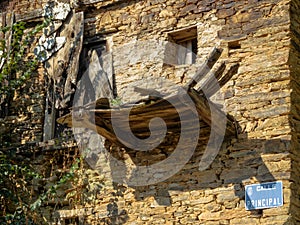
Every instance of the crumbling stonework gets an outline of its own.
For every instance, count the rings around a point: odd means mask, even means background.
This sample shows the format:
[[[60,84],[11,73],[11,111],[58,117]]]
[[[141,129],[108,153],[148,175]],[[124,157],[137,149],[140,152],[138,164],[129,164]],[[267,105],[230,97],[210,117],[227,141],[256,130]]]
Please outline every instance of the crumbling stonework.
[[[224,95],[226,112],[236,120],[238,128],[237,137],[226,138],[218,155],[208,169],[199,172],[198,167],[209,137],[209,127],[201,131],[202,136],[191,160],[175,175],[160,183],[141,187],[131,187],[113,183],[114,176],[126,175],[126,171],[117,170],[108,158],[112,155],[98,155],[96,171],[106,177],[105,185],[94,197],[93,202],[85,201],[77,210],[66,204],[56,211],[50,207],[45,207],[49,220],[59,223],[75,218],[79,221],[91,224],[201,224],[209,225],[220,224],[299,224],[299,161],[298,157],[299,139],[298,75],[299,71],[299,2],[295,0],[256,0],[230,1],[205,0],[201,1],[189,0],[180,1],[170,0],[122,1],[118,0],[96,1],[81,0],[72,2],[72,6],[75,10],[84,12],[84,48],[88,48],[99,42],[103,43],[112,55],[116,93],[124,101],[133,100],[134,92],[129,87],[134,83],[146,88],[153,88],[153,82],[163,79],[168,80],[175,85],[185,85],[214,47],[220,45],[224,50],[220,58],[229,65],[240,63],[239,71],[220,91]],[[165,64],[164,51],[151,55],[156,47],[155,42],[170,40],[174,32],[192,27],[197,27],[197,56],[195,64],[173,65]],[[283,182],[284,203],[283,207],[253,211],[245,211],[245,185],[265,182],[279,180]],[[173,151],[177,136],[172,138],[147,155],[135,151],[118,149],[110,142],[106,146],[115,157],[128,163],[145,164],[156,163],[166,158]],[[32,15],[22,11],[24,5],[16,2],[11,8],[19,19],[33,19]],[[28,95],[36,96],[35,104],[40,103],[39,110],[43,108],[45,98],[42,89],[29,91]],[[33,8],[37,19],[42,13],[43,4],[24,1]],[[144,54],[132,55],[127,50],[129,45],[141,45]],[[22,140],[16,141],[21,144],[31,140],[28,133],[22,133]],[[42,137],[41,120],[37,120],[35,131]],[[11,115],[19,119],[20,115],[17,111]],[[34,106],[24,101],[27,108]],[[28,120],[27,124],[34,125],[33,120]],[[4,120],[9,121],[12,117],[7,116]],[[21,121],[16,129],[21,129]],[[150,46],[143,43],[155,43]],[[23,126],[27,132],[29,127]],[[214,95],[214,101],[219,100]]]

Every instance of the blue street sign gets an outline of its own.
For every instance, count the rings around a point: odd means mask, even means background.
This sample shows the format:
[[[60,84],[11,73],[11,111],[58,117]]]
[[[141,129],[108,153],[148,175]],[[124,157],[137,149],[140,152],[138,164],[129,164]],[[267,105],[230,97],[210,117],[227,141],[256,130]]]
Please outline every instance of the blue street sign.
[[[278,181],[274,182],[262,183],[260,184],[246,185],[245,190],[245,206],[246,210],[251,210],[269,208],[278,207],[283,205],[283,192],[282,183],[281,181]]]

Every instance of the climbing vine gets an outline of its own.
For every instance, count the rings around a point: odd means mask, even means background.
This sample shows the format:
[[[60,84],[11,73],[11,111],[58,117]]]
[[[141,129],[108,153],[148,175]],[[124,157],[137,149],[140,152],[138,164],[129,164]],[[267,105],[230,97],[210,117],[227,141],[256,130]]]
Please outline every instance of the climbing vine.
[[[0,224],[47,224],[49,221],[43,213],[44,208],[50,205],[56,210],[67,201],[69,204],[69,208],[75,208],[79,205],[83,204],[90,205],[96,201],[97,196],[102,188],[104,178],[97,173],[89,169],[84,168],[84,162],[82,153],[76,152],[63,156],[67,152],[57,151],[49,163],[49,155],[44,160],[43,166],[48,169],[43,172],[36,169],[27,158],[15,153],[9,143],[1,146],[5,147],[0,150]],[[44,22],[32,28],[28,28],[28,24],[22,22],[18,22],[8,27],[0,28],[0,36],[10,38],[4,38],[0,40],[0,109],[3,101],[7,102],[14,96],[17,91],[22,89],[37,71],[39,64],[39,59],[43,58],[44,51],[39,52],[43,55],[36,55],[32,52],[38,36],[44,28],[50,24],[51,18],[46,18]],[[9,140],[4,140],[4,142],[10,142]],[[20,91],[19,94],[24,94]]]
[[[29,185],[34,178],[39,177],[38,173],[32,172],[34,171],[26,162],[22,162],[20,157],[19,159],[14,153],[10,154],[5,154],[1,153],[0,156],[0,215],[0,224],[33,224],[33,219],[30,215],[28,202],[29,202],[31,197]]]
[[[36,57],[31,51],[37,37],[41,32],[44,27],[48,26],[51,19],[45,19],[44,21],[32,28],[29,28],[29,25],[24,22],[17,22],[10,26],[0,28],[0,34],[2,38],[0,40],[0,104],[10,101],[15,91],[25,85],[26,83],[38,69],[39,63]],[[32,180],[40,176],[30,165],[30,162],[26,161],[22,156],[16,154],[14,150],[0,149],[0,224],[33,224],[34,222],[30,209],[31,193],[30,185]]]
[[[30,161],[26,161],[22,156],[18,155],[14,151],[10,151],[9,154],[0,153],[0,224],[49,224],[48,218],[43,215],[42,207],[55,202],[58,206],[62,199],[70,199],[74,200],[74,196],[69,196],[65,192],[65,188],[68,187],[80,198],[81,194],[81,187],[78,183],[81,178],[77,175],[82,174],[83,168],[83,158],[78,156],[78,152],[70,153],[68,149],[63,155],[60,151],[54,153],[52,158],[43,154],[44,160],[43,167],[45,167],[45,171],[36,171],[36,168],[30,165]],[[63,162],[62,168],[50,168],[51,166],[59,164],[58,160]],[[52,171],[49,175],[45,174],[48,170]]]
[[[41,32],[43,28],[47,27],[52,19],[45,19],[42,23],[36,26],[27,33],[25,33],[26,29],[28,28],[25,22],[18,22],[10,26],[5,27],[0,29],[3,37],[10,36],[9,40],[3,39],[0,40],[0,55],[1,53],[0,62],[0,95],[10,95],[14,91],[23,86],[30,77],[37,71],[38,67],[38,59],[34,54],[30,54],[30,50],[32,49],[32,45],[37,34]]]
[[[47,203],[49,200],[57,195],[57,191],[65,184],[73,179],[74,179],[76,171],[79,169],[80,161],[80,159],[76,158],[67,173],[63,174],[60,179],[47,190],[42,194],[31,204],[30,203],[30,208],[32,211],[36,210],[41,207],[43,203]]]

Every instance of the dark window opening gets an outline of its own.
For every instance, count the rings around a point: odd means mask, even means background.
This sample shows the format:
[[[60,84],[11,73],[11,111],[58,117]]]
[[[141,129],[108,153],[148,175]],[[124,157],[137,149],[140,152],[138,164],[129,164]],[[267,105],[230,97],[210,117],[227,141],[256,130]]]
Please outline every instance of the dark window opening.
[[[241,49],[241,45],[239,41],[231,41],[233,42],[228,42],[228,46],[229,50],[237,49]]]
[[[84,44],[80,58],[80,64],[79,69],[78,80],[80,80],[82,76],[88,68],[89,65],[91,60],[92,52],[95,50],[98,56],[100,57],[103,53],[107,51],[107,44],[106,40],[92,40],[88,42],[87,42]]]
[[[194,64],[196,61],[198,47],[197,34],[197,27],[193,26],[194,27],[191,27],[176,31],[169,33],[169,39],[170,41],[179,45],[176,54],[177,62],[179,65],[186,64]]]

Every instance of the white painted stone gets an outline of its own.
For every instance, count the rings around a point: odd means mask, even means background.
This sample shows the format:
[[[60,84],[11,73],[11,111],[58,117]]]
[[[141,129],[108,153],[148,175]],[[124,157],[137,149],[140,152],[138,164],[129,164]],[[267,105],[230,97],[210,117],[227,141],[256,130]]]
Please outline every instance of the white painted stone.
[[[60,2],[56,2],[54,3],[52,2],[47,4],[44,11],[43,16],[48,17],[50,17],[54,19],[55,20],[65,20],[70,12],[71,10],[70,6],[71,5]],[[54,4],[56,5],[53,5]]]

